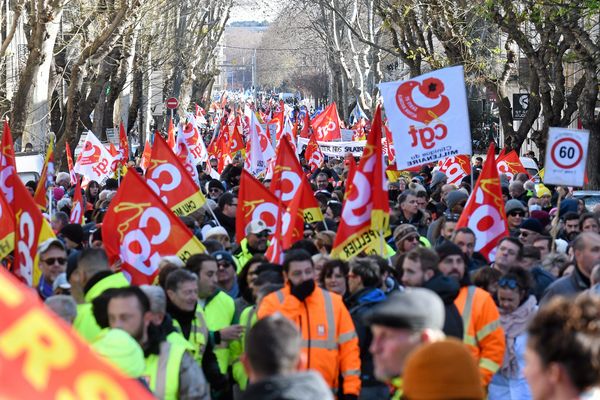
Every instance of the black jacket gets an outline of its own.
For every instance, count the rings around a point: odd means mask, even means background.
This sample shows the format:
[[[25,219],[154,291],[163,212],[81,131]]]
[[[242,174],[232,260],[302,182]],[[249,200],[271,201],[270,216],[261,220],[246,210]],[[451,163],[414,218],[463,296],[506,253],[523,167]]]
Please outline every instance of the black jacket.
[[[386,299],[385,293],[380,288],[365,288],[346,298],[346,304],[352,318],[359,341],[360,356],[361,362],[361,380],[363,386],[367,386],[386,385],[374,378],[374,368],[372,356],[369,350],[372,340],[372,334],[370,329],[363,321],[364,316],[376,305]]]
[[[460,290],[459,284],[453,279],[439,273],[423,284],[423,287],[433,291],[441,298],[445,306],[445,318],[443,332],[448,336],[456,337],[462,340],[464,331],[463,324],[463,319],[454,303],[454,301],[458,295]]]
[[[583,275],[577,267],[576,267],[571,275],[560,278],[548,286],[544,293],[544,295],[540,302],[540,306],[548,302],[553,297],[559,295],[567,297],[573,297],[584,290],[589,289],[591,284],[589,279]]]
[[[231,217],[224,215],[221,209],[218,207],[214,209],[214,213],[216,217],[221,225],[227,232],[229,236],[232,241],[235,236],[236,230],[236,221],[235,217]],[[239,238],[240,241],[243,238]]]

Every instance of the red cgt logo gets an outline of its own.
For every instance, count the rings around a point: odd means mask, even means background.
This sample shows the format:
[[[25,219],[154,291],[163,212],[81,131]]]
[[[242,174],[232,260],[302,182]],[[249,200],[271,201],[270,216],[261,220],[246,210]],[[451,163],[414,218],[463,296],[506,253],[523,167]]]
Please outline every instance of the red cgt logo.
[[[443,115],[450,108],[450,102],[448,97],[443,95],[444,89],[444,84],[439,78],[426,78],[423,82],[409,81],[402,83],[396,91],[396,102],[401,112],[410,119],[427,124]],[[434,100],[439,98],[440,100],[437,105],[430,107],[419,106],[413,97],[414,89],[416,89],[427,98]]]

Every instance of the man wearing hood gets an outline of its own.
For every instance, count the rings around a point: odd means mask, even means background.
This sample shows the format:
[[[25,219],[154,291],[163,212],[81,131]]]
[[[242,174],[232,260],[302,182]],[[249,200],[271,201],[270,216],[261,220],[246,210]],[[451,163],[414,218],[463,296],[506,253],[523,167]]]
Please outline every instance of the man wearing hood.
[[[444,303],[445,309],[445,317],[443,331],[447,336],[452,336],[462,340],[463,336],[463,320],[454,302],[459,292],[460,288],[458,283],[452,279],[441,274],[438,268],[439,258],[435,252],[429,249],[419,247],[407,252],[403,259],[401,267],[402,273],[402,284],[406,287],[424,287],[436,293],[441,298]]]
[[[249,331],[246,337],[247,351],[242,355],[241,360],[251,382],[242,396],[241,400],[266,400],[285,399],[289,400],[314,399],[333,400],[332,394],[320,375],[312,371],[301,371],[303,359],[301,355],[302,337],[298,329],[287,319],[279,315],[274,315],[259,320]]]
[[[461,285],[458,296],[454,302],[462,316],[464,333],[463,341],[468,347],[478,363],[482,379],[482,386],[487,387],[492,377],[498,370],[503,360],[505,349],[505,342],[504,333],[500,325],[499,312],[493,299],[489,293],[471,284],[467,270],[467,260],[459,247],[448,241],[435,249],[440,259],[439,270],[445,276],[452,278]]]
[[[361,364],[361,378],[362,386],[360,398],[365,400],[386,398],[389,394],[388,386],[375,378],[374,373],[373,359],[369,350],[372,340],[372,334],[370,328],[364,324],[364,318],[373,307],[386,299],[385,293],[380,289],[381,283],[381,275],[379,266],[375,260],[367,258],[354,258],[349,262],[348,285],[349,297],[345,300],[355,326],[359,341]]]
[[[278,312],[292,321],[300,328],[303,341],[302,352],[306,357],[305,369],[313,369],[320,373],[324,380],[340,399],[356,399],[361,391],[360,371],[360,356],[357,337],[351,317],[340,296],[316,286],[314,266],[310,254],[304,250],[289,250],[285,256],[283,268],[286,285],[280,290],[265,297],[260,304],[257,312],[260,319]],[[337,393],[339,386],[339,375],[343,376],[343,384],[339,394]]]

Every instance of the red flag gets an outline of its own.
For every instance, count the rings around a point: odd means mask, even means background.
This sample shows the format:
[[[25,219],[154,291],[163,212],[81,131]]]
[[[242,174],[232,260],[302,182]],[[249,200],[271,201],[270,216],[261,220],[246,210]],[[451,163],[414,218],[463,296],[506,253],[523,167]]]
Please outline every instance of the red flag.
[[[301,165],[286,136],[285,135],[277,150],[275,165],[274,171],[270,186],[271,191],[287,206],[297,194],[301,184],[303,173]]]
[[[24,282],[31,286],[35,287],[38,283],[41,273],[38,266],[39,258],[37,250],[40,244],[46,240],[55,236],[47,220],[44,218],[29,192],[14,172],[15,178],[13,181],[14,197],[14,202],[12,206],[13,213],[16,217],[15,230],[15,253],[14,268],[13,272]]]
[[[68,166],[70,177],[70,182],[72,185],[77,183],[78,180],[74,171],[73,164],[72,153],[68,142],[66,142],[65,145],[65,150],[67,154],[67,158]]]
[[[120,161],[121,165],[126,165],[129,160],[129,148],[127,136],[125,128],[123,122],[120,122],[119,131],[119,145]]]
[[[156,135],[149,166],[145,173],[146,182],[163,201],[177,216],[188,215],[202,207],[205,202],[205,198],[179,158],[173,153],[168,144],[160,135]]]
[[[388,158],[388,164],[396,166],[395,165],[395,150],[393,145],[393,141],[392,134],[387,125],[384,125],[384,128],[385,136],[383,140],[384,143],[383,146],[385,153],[385,154]]]
[[[9,125],[7,119],[4,122],[4,127],[1,144],[0,155],[0,187],[8,203],[12,205],[14,200],[13,179],[18,179],[15,162],[14,147]]]
[[[519,173],[524,173],[531,177],[527,171],[524,167],[520,160],[518,155],[515,150],[513,150],[500,158],[499,157],[496,161],[499,174],[505,173],[511,181]]]
[[[116,157],[121,154],[120,153],[118,150],[117,150],[112,142],[110,142],[108,151],[112,157]]]
[[[283,101],[280,101],[279,106],[274,111],[271,119],[268,123],[276,126],[275,134],[275,138],[276,142],[279,142],[284,126],[285,116],[284,112],[285,108],[284,109]]]
[[[240,117],[239,116],[235,118],[235,123],[233,131],[230,135],[228,148],[230,154],[234,154],[239,151],[244,151],[244,144],[242,136],[242,129],[240,121]]]
[[[494,144],[492,143],[489,148],[483,168],[472,193],[468,200],[466,205],[455,228],[468,227],[475,232],[476,239],[475,250],[487,258],[490,262],[494,260],[496,246],[499,240],[509,234],[501,188],[496,161],[494,154]]]
[[[313,119],[311,123],[313,130],[315,133],[318,141],[326,141],[341,140],[340,122],[335,101],[323,111],[323,112]]]
[[[302,128],[300,132],[300,137],[304,138],[308,138],[311,136],[310,133],[310,121],[308,113],[308,111],[306,111],[304,115],[303,121]]]
[[[152,147],[150,143],[150,134],[149,132],[146,136],[145,144],[144,147],[141,160],[140,162],[140,166],[144,171],[148,168],[150,160],[151,154],[151,147]]]
[[[440,161],[441,163],[439,171],[444,173],[448,177],[447,182],[449,184],[460,184],[463,178],[471,174],[471,165],[470,161],[471,157],[468,155],[460,155],[456,156],[452,156]]]
[[[103,220],[103,241],[106,251],[112,260],[120,259],[122,263],[122,268],[131,278],[131,283],[135,285],[146,284],[152,284],[158,272],[158,266],[161,259],[167,255],[176,255],[184,261],[192,255],[205,252],[204,246],[183,223],[162,201],[137,173],[127,173],[124,178]]]
[[[5,258],[14,248],[15,240],[14,241],[15,229],[15,219],[11,208],[2,192],[0,190],[0,219],[3,223],[0,223],[0,260]]]
[[[346,156],[345,161],[348,167],[348,173],[346,181],[346,186],[344,195],[344,199],[347,198],[350,193],[351,193],[353,180],[354,180],[354,176],[357,169],[357,165],[353,155],[352,156],[351,154]]]
[[[167,143],[169,147],[169,148],[174,149],[175,147],[175,133],[174,126],[172,118],[169,119],[168,128],[168,134]]]
[[[265,223],[271,234],[275,234],[280,208],[280,202],[277,198],[246,170],[244,169],[241,175],[236,218],[236,239],[239,243],[246,235],[245,230],[252,220],[261,220]],[[290,219],[286,210],[282,211],[283,225],[281,231],[281,235],[286,235],[290,225]]]
[[[75,188],[70,216],[70,223],[75,224],[84,224],[84,219],[85,205],[83,199],[80,181],[78,180]]]
[[[321,210],[318,202],[314,196],[312,189],[307,177],[303,173],[301,185],[299,191],[299,195],[300,201],[299,206],[299,210],[302,211],[304,220],[307,223],[312,223],[325,220]]]
[[[305,158],[311,171],[313,172],[318,168],[320,168],[324,161],[324,156],[317,142],[315,135],[312,135],[309,140],[309,141],[305,150]]]
[[[497,161],[502,159],[505,155],[506,148],[502,148],[499,154],[496,158]]]
[[[41,210],[46,210],[48,205],[47,204],[47,188],[53,184],[54,178],[54,146],[53,141],[51,138],[49,144],[47,151],[44,165],[42,169],[36,190],[34,194],[34,199],[35,203],[39,206]]]
[[[389,202],[387,190],[387,181],[381,145],[382,131],[381,109],[378,105],[373,118],[372,129],[368,137],[366,146],[352,181],[350,192],[344,202],[340,223],[338,228],[335,242],[331,254],[333,258],[348,259],[364,252],[383,255],[385,250],[385,237],[389,232]]]

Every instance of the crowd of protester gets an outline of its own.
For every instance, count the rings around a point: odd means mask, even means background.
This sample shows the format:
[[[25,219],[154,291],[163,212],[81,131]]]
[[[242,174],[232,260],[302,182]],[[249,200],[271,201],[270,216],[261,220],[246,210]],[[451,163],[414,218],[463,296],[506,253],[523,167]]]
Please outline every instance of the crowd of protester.
[[[457,185],[447,183],[448,176],[428,166],[389,183],[391,237],[387,241],[393,256],[359,256],[347,262],[330,257],[342,211],[348,166],[340,159],[329,159],[320,169],[307,173],[326,221],[304,225],[304,239],[293,244],[281,266],[265,259],[271,233],[264,222],[256,219],[245,228],[244,237],[235,237],[241,162],[236,158],[216,180],[200,172],[201,186],[207,198],[206,206],[181,220],[205,245],[208,254],[193,255],[185,263],[173,255],[162,258],[155,285],[131,286],[119,266],[110,264],[102,245],[102,219],[119,185],[112,178],[102,187],[92,181],[85,190],[85,226],[68,223],[74,188],[65,172],[56,175],[51,221],[58,239],[46,241],[38,250],[41,275],[37,291],[48,307],[70,324],[100,354],[134,379],[138,379],[159,398],[172,399],[383,399],[404,397],[410,399],[551,399],[600,398],[600,205],[590,211],[565,188],[536,185],[523,173],[510,180],[500,177],[510,235],[499,240],[491,264],[478,251],[476,235],[469,227],[455,228],[472,188],[470,176]],[[483,160],[477,160],[472,168],[476,176]],[[132,164],[128,173],[142,172]]]

